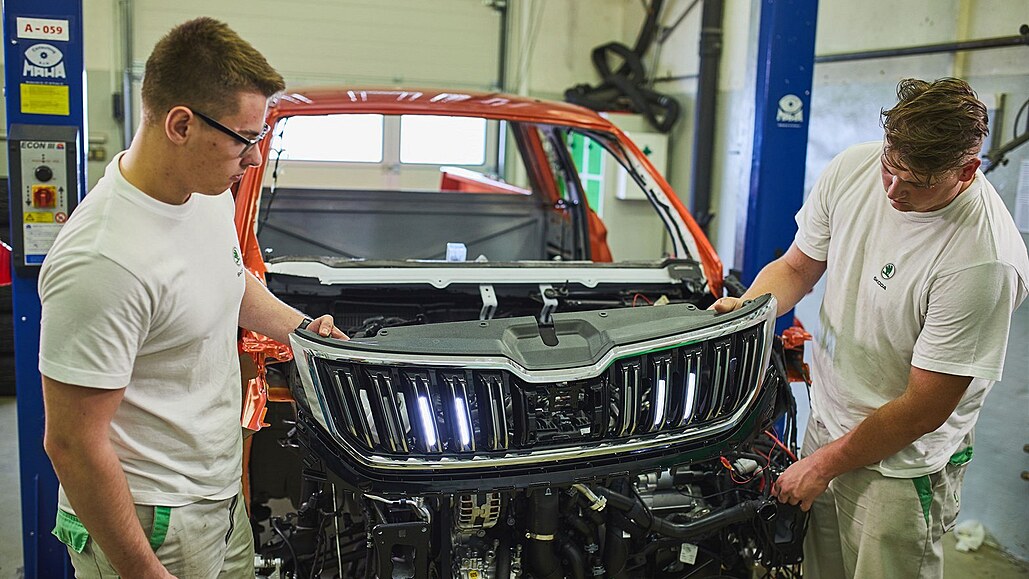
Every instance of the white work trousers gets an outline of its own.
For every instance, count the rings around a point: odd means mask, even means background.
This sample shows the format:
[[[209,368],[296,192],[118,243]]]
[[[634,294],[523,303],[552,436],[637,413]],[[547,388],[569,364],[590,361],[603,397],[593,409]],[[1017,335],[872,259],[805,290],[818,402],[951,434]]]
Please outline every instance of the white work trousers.
[[[179,579],[234,579],[254,577],[254,541],[242,493],[234,497],[218,501],[203,501],[180,507],[171,508],[136,505],[136,512],[144,531],[150,539],[156,554],[168,571]],[[108,579],[120,577],[92,539],[80,537],[78,541],[66,541],[77,579]],[[71,514],[59,515],[57,532],[62,527],[74,526],[77,521]],[[86,533],[79,522],[79,533]]]
[[[805,540],[803,569],[805,579],[943,579],[942,535],[954,527],[960,504],[960,492],[966,464],[971,455],[971,434],[966,451],[958,454],[942,471],[914,479],[886,477],[871,468],[860,468],[837,477],[813,504]],[[806,457],[832,440],[824,426],[812,416],[808,423],[802,452]]]

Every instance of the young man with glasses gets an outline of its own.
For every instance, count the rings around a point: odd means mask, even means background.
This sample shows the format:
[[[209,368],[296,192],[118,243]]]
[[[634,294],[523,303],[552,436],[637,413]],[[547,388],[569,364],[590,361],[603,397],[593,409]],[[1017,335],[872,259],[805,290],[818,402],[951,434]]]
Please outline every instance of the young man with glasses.
[[[204,17],[176,27],[159,41],[147,62],[142,89],[143,121],[128,150],[115,156],[105,174],[67,222],[42,268],[39,282],[42,305],[40,359],[46,416],[45,446],[61,483],[58,519],[54,534],[67,544],[78,577],[253,577],[253,539],[240,488],[242,457],[240,372],[235,343],[238,325],[283,341],[306,317],[273,297],[243,265],[233,220],[234,206],[229,187],[261,161],[258,144],[269,132],[264,120],[269,99],[284,89],[283,79],[258,52],[224,24]],[[324,335],[345,338],[326,314],[307,327]]]
[[[973,429],[986,394],[1001,375],[1012,313],[1026,297],[1029,261],[1025,244],[1001,198],[981,172],[978,154],[987,131],[987,110],[964,81],[944,78],[931,83],[908,78],[898,85],[898,105],[881,113],[885,140],[853,146],[836,157],[824,171],[797,216],[798,232],[787,254],[765,267],[742,299],[771,292],[777,297],[780,314],[790,310],[826,274],[827,282],[820,314],[821,325],[813,349],[811,411],[801,460],[785,471],[772,490],[779,500],[812,512],[805,544],[805,575],[814,578],[942,578],[942,535],[954,525],[965,466],[972,454]],[[713,307],[720,312],[738,308],[742,300],[722,297]]]

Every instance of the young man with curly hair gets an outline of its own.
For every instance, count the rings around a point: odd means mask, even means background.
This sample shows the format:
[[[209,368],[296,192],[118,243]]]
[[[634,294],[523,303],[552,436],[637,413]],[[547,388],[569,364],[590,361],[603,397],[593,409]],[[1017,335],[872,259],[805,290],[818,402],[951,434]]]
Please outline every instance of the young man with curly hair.
[[[787,253],[763,269],[743,299],[771,292],[777,298],[780,315],[790,310],[825,274],[826,286],[813,353],[811,411],[801,459],[785,471],[772,490],[778,499],[811,511],[805,546],[805,575],[814,578],[942,578],[942,535],[954,525],[965,466],[972,454],[973,429],[985,396],[1002,372],[1012,313],[1026,297],[1029,261],[1025,244],[1001,198],[979,169],[978,154],[987,131],[987,110],[966,82],[947,77],[933,82],[908,79],[898,85],[898,105],[882,112],[884,140],[852,146],[837,156],[821,175],[796,218],[799,230]],[[742,300],[722,297],[713,307],[722,312],[737,308]]]

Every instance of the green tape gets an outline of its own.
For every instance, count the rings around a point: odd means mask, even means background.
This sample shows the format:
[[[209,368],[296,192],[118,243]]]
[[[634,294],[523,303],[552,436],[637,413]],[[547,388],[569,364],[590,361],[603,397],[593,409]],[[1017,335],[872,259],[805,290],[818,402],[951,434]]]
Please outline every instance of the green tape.
[[[166,538],[170,522],[171,507],[157,506],[154,509],[154,520],[152,532],[149,541],[152,548],[155,552],[163,544]]]
[[[955,453],[950,459],[950,464],[956,466],[961,466],[970,462],[973,456],[973,446],[969,446],[964,449]]]
[[[929,523],[930,508],[932,504],[933,494],[932,483],[929,475],[924,475],[912,480],[914,484],[920,503],[926,523]]]
[[[51,533],[60,541],[78,553],[82,553],[89,538],[89,533],[77,516],[58,509],[55,526]],[[151,547],[155,551],[164,543],[169,528],[171,508],[159,506],[155,507],[153,528],[149,541]]]
[[[52,533],[57,539],[69,547],[77,553],[82,553],[89,538],[89,533],[79,519],[74,515],[58,508],[55,526]]]

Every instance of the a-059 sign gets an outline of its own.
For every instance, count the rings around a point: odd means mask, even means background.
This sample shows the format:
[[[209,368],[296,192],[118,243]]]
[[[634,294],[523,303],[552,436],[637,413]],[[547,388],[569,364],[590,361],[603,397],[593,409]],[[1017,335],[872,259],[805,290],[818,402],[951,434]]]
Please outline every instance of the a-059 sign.
[[[60,41],[66,42],[70,40],[69,33],[69,21],[58,19],[30,18],[18,17],[16,23],[18,38]]]

